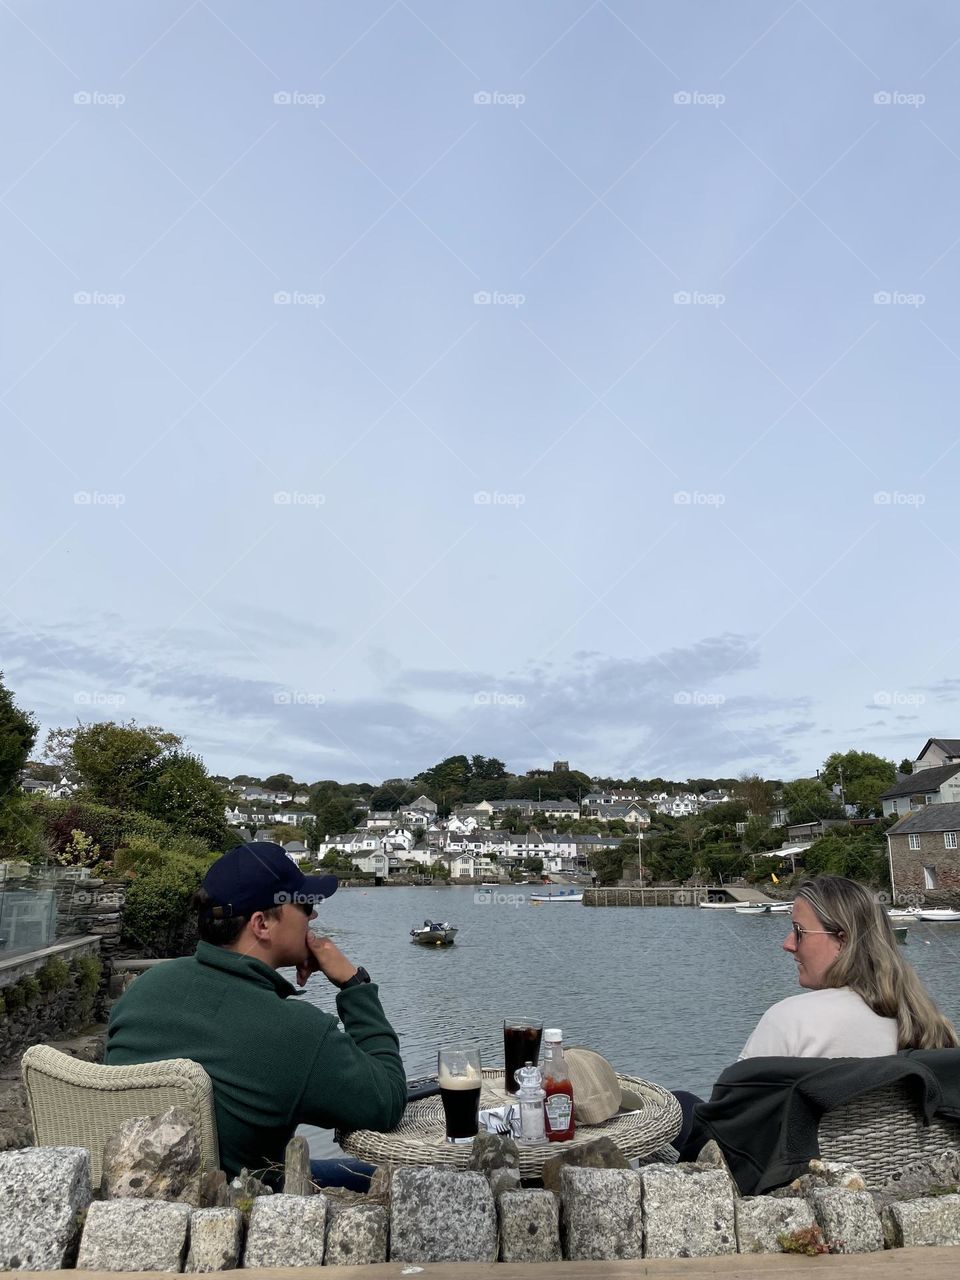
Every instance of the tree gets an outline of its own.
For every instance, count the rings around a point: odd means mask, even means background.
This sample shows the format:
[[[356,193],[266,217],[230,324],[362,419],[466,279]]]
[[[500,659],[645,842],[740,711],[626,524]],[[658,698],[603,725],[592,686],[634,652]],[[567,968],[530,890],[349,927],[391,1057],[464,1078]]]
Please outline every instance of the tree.
[[[592,850],[590,854],[590,864],[597,877],[599,885],[612,885],[621,878],[623,872],[624,854],[623,847],[614,848],[601,848]]]
[[[295,784],[291,775],[284,773],[277,773],[266,778],[262,784],[265,789],[273,791],[293,793],[295,789]]]
[[[145,790],[142,802],[134,806],[166,822],[177,832],[201,839],[213,848],[220,849],[228,845],[229,835],[224,814],[225,796],[223,789],[210,778],[202,761],[190,753],[177,750],[162,758]]]
[[[914,771],[914,761],[909,758],[904,758],[899,764],[898,771],[901,775],[908,776],[912,775]]]
[[[811,778],[801,778],[786,784],[783,789],[783,802],[788,811],[790,823],[804,823],[826,818],[841,818],[845,816],[840,802],[830,789],[819,780]]]
[[[58,731],[57,749],[62,751],[68,743],[74,769],[81,783],[91,799],[116,808],[142,809],[145,790],[158,771],[162,760],[181,745],[181,738],[156,726],[141,727],[132,721],[124,725],[113,722],[100,722],[75,729]]]
[[[767,817],[774,806],[774,784],[764,779],[757,774],[743,773],[738,781],[736,789],[736,798],[745,804],[751,815],[758,817]]]
[[[36,738],[37,727],[32,718],[17,707],[10,692],[2,683],[2,672],[0,672],[0,806],[13,793]]]
[[[842,782],[845,803],[856,805],[860,816],[867,817],[879,812],[882,806],[878,797],[893,785],[896,779],[896,771],[893,762],[872,753],[852,750],[844,753],[833,753],[825,761],[821,775],[822,781],[829,787]]]

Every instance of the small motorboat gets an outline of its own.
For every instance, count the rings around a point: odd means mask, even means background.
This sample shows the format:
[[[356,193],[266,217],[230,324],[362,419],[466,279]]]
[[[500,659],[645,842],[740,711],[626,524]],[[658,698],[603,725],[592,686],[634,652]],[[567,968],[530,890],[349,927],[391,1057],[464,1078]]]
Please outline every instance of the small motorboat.
[[[920,921],[931,922],[951,923],[960,922],[960,910],[944,908],[933,908],[929,909],[921,909],[918,913],[917,917]]]
[[[765,903],[743,903],[735,905],[735,910],[737,914],[753,915],[770,913],[770,905]]]
[[[887,909],[888,918],[892,920],[899,919],[903,919],[912,920],[917,918],[921,908],[913,907],[892,907]]]
[[[583,891],[570,890],[569,892],[562,892],[554,894],[531,894],[529,899],[531,903],[539,904],[546,903],[560,903],[583,902]]]
[[[791,912],[792,908],[792,903],[788,902],[777,902],[769,904],[769,911],[774,914],[787,914]]]
[[[411,941],[417,944],[436,947],[453,945],[458,929],[446,922],[433,922],[427,918],[422,927],[410,929]]]

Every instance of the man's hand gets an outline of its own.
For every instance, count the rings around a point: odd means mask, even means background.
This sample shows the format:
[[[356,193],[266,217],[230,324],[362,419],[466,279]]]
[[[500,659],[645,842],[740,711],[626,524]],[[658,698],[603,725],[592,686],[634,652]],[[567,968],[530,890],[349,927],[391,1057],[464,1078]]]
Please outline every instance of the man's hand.
[[[308,931],[307,936],[307,955],[305,961],[297,969],[297,984],[303,988],[311,975],[316,972],[321,972],[335,985],[339,986],[353,976],[357,971],[357,967],[351,963],[331,940]]]

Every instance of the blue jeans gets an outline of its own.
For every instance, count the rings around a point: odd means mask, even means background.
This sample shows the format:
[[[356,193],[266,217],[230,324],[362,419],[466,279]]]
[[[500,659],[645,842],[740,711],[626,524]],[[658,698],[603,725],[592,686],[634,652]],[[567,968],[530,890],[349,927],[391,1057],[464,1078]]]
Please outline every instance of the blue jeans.
[[[344,1156],[339,1158],[318,1160],[312,1158],[310,1162],[312,1180],[322,1187],[343,1188],[363,1193],[369,1190],[370,1180],[375,1170],[376,1166],[354,1158]]]

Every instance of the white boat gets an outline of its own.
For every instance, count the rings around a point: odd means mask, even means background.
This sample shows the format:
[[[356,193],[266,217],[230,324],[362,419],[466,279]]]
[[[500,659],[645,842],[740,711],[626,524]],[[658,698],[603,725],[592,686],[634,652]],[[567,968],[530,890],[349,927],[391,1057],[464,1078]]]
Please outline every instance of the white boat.
[[[718,902],[705,900],[701,899],[697,904],[700,909],[721,910],[736,910],[737,908],[748,904],[739,903],[735,901],[724,901]]]
[[[447,922],[434,922],[427,919],[422,927],[410,930],[411,941],[415,944],[430,946],[449,946],[453,944],[458,931],[457,927],[451,925]]]
[[[920,908],[914,907],[893,907],[887,909],[888,918],[892,919],[906,919],[911,920],[917,918],[920,912]]]
[[[769,911],[774,914],[787,914],[791,912],[792,907],[792,903],[777,902],[769,905]]]
[[[769,912],[769,905],[762,903],[745,903],[743,904],[736,904],[735,909],[736,913],[741,914],[765,914]]]
[[[960,910],[956,910],[945,908],[932,908],[927,910],[921,909],[918,913],[918,920],[926,922],[960,922]]]
[[[566,893],[548,894],[531,894],[529,899],[531,903],[560,903],[583,902],[583,891],[572,890]]]

